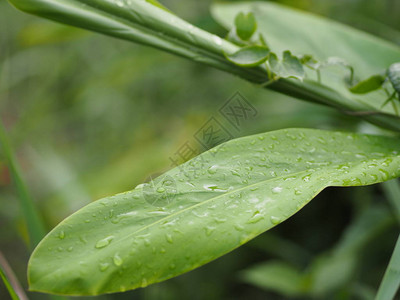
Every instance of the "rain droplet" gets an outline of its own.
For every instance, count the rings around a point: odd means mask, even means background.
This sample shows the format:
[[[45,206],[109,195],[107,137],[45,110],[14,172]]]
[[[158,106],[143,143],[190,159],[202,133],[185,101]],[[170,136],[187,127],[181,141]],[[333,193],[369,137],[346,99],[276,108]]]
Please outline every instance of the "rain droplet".
[[[225,218],[219,218],[217,217],[214,219],[216,223],[222,223],[226,222],[227,219]]]
[[[100,240],[96,243],[95,247],[99,249],[108,246],[111,242],[113,240],[114,236],[109,236],[105,238]]]
[[[113,258],[113,261],[116,266],[121,266],[123,262],[122,258],[120,257],[118,253],[116,253]]]
[[[302,193],[299,189],[295,188],[294,193],[296,195],[301,195]]]
[[[147,286],[148,284],[147,279],[145,278],[143,278],[141,282],[141,287],[143,288]]]
[[[237,231],[243,231],[244,229],[244,227],[243,226],[239,224],[235,224],[234,227]]]
[[[167,242],[172,244],[173,242],[172,235],[170,234],[166,234],[166,237],[165,235]]]
[[[276,225],[280,223],[281,221],[282,220],[278,217],[272,216],[270,218],[272,224]]]
[[[250,224],[259,222],[260,221],[264,219],[262,218],[264,218],[262,214],[258,212],[257,212],[246,222]]]
[[[60,231],[59,236],[58,234],[59,239],[64,239],[65,237],[65,232],[64,231]]]
[[[166,191],[164,187],[159,187],[158,189],[157,187],[157,192],[160,193],[164,193]]]
[[[106,271],[109,267],[110,264],[108,263],[100,263],[99,267],[101,272],[102,272]]]
[[[205,228],[205,232],[207,236],[209,236],[213,233],[212,232],[217,228],[212,226],[208,226],[206,227]]]
[[[218,166],[214,165],[210,167],[209,167],[207,171],[209,174],[215,174],[217,171],[217,167]]]
[[[281,192],[282,192],[282,187],[277,187],[279,186],[272,188],[272,192],[275,194],[277,194]]]

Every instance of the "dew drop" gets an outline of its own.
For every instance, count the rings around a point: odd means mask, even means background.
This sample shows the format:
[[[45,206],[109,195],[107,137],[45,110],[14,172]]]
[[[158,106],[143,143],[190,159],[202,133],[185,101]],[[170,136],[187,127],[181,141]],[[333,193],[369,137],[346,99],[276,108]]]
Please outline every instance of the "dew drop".
[[[173,242],[172,235],[170,234],[166,234],[166,237],[165,235],[167,242],[172,244]]]
[[[95,247],[99,249],[108,246],[111,242],[113,240],[114,236],[109,236],[105,238],[100,240],[96,243]]]
[[[213,233],[212,232],[217,228],[212,226],[208,226],[204,228],[205,230],[206,235],[209,236]]]
[[[244,229],[244,227],[243,226],[239,224],[235,224],[234,227],[237,231],[243,231]]]
[[[101,272],[102,272],[106,271],[109,267],[110,264],[108,263],[100,263],[99,267]]]
[[[59,239],[64,239],[65,237],[65,232],[64,231],[60,231],[59,236],[58,234]]]
[[[225,218],[219,218],[217,217],[214,219],[216,223],[222,223],[226,222],[227,219]]]
[[[276,225],[280,223],[281,221],[282,220],[278,217],[272,216],[270,218],[272,224]]]
[[[164,187],[159,187],[159,189],[158,187],[156,191],[159,193],[164,193],[166,191]]]
[[[282,187],[277,186],[277,187],[272,188],[272,192],[275,194],[281,193],[282,191]]]
[[[264,217],[263,216],[260,212],[257,212],[246,222],[250,224],[257,223],[262,220],[263,220]]]
[[[141,282],[141,287],[143,288],[147,286],[148,284],[147,279],[145,278],[143,278]]]
[[[217,167],[218,166],[214,165],[210,167],[209,167],[207,171],[209,174],[215,174],[217,171]]]
[[[241,177],[240,176],[240,173],[236,170],[231,170],[232,175],[237,176]]]
[[[113,258],[113,261],[116,266],[121,266],[123,262],[122,258],[120,257],[118,253],[116,253]]]
[[[299,189],[295,188],[294,193],[296,195],[301,195],[302,193]]]

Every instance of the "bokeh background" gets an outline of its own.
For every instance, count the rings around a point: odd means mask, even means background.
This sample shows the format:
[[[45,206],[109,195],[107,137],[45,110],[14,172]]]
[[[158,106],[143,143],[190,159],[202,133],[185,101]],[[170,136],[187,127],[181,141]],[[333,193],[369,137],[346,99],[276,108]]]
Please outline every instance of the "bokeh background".
[[[23,177],[49,230],[63,219],[83,206],[102,197],[131,189],[153,174],[163,172],[171,167],[170,157],[188,140],[195,146],[193,135],[212,115],[219,119],[235,137],[290,127],[301,127],[361,131],[374,131],[371,126],[322,106],[301,102],[286,96],[264,90],[225,73],[146,47],[61,25],[19,12],[4,0],[0,0],[0,115],[23,171]],[[101,296],[95,299],[211,299],[372,299],[386,268],[397,237],[398,223],[380,185],[359,188],[329,188],[291,219],[231,253],[203,267],[165,282],[127,293]],[[283,0],[278,2],[332,18],[400,44],[400,2],[396,0]],[[17,197],[0,149],[0,250],[7,259],[22,284],[26,289],[26,266],[30,254],[27,245],[27,232]],[[193,24],[224,37],[226,32],[212,20],[209,12],[210,0],[188,1],[164,0],[163,4]],[[218,110],[235,92],[239,92],[257,109],[257,116],[246,120],[238,131],[218,115]],[[48,299],[43,294],[27,292],[30,299]],[[0,300],[10,297],[0,281]],[[204,151],[197,143],[197,151]]]

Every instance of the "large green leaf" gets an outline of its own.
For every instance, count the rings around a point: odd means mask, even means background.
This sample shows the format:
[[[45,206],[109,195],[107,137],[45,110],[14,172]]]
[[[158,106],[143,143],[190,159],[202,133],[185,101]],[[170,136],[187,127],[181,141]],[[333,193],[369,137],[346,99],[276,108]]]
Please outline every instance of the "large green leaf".
[[[234,249],[293,215],[327,186],[354,186],[372,184],[400,176],[399,140],[392,138],[306,129],[289,129],[232,140],[208,151],[159,177],[151,184],[141,185],[131,191],[96,201],[66,219],[42,240],[30,258],[28,274],[31,289],[50,293],[91,295],[128,290],[165,280],[198,267]]]
[[[212,12],[216,20],[230,30],[234,25],[235,16],[241,12],[252,12],[258,23],[258,33],[262,33],[272,52],[280,53],[288,49],[295,55],[311,55],[322,62],[331,57],[340,57],[354,68],[358,80],[363,79],[379,73],[387,69],[391,64],[400,61],[400,48],[396,45],[363,32],[322,17],[274,3],[268,2],[238,2],[234,3],[218,3],[213,6]],[[365,110],[381,111],[381,106],[385,101],[387,97],[386,93],[382,90],[363,95],[356,95],[351,93],[344,82],[344,78],[348,74],[336,66],[322,69],[322,86],[336,91],[344,101],[348,103],[350,107],[357,106]],[[305,89],[310,83],[316,88],[316,76],[312,71],[308,71],[308,80],[297,84]],[[393,114],[396,113],[391,106],[386,106],[384,111]]]

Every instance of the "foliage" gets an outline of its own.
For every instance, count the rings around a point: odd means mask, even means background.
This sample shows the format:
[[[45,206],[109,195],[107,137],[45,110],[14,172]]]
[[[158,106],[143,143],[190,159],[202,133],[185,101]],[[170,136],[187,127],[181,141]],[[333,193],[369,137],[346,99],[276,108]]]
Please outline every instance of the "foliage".
[[[292,215],[326,186],[345,186],[370,184],[397,177],[397,139],[349,134],[293,129],[234,140],[204,154],[156,179],[150,186],[162,185],[156,191],[143,184],[134,191],[101,200],[90,205],[65,220],[46,237],[32,255],[29,272],[33,289],[70,294],[94,294],[125,290],[166,279],[192,269],[233,249]],[[54,6],[52,1],[28,2],[17,0],[14,4],[23,9],[56,20],[153,46],[218,68],[269,88],[308,101],[326,104],[360,116],[374,123],[395,131],[399,129],[397,113],[399,49],[385,42],[327,21],[267,3],[249,3],[214,6],[214,15],[229,31],[226,41],[186,23],[152,2],[122,3],[88,2],[83,7],[72,1],[57,2],[63,7]],[[291,291],[283,277],[267,282],[266,287],[288,296],[303,295],[318,297],[344,287],[355,270],[356,251],[342,252],[329,258],[321,258],[303,278],[302,271],[280,261],[260,269],[259,273],[286,274],[296,282]],[[225,222],[217,223],[224,218],[213,214],[226,213],[227,204],[219,201],[237,193],[238,188],[245,192],[236,214],[233,208]],[[257,190],[251,191],[251,183],[255,179],[263,196],[269,193],[273,202],[260,209],[250,201]],[[309,160],[304,162],[292,161],[290,165],[300,168],[292,182],[279,172],[294,172],[285,164],[305,151],[309,153]],[[271,182],[288,179],[280,185],[272,186],[257,179],[255,168],[272,168]],[[335,267],[341,264],[348,269],[348,276],[338,276],[339,281],[324,285]],[[208,215],[193,224],[185,225],[186,213],[192,213],[203,207]],[[182,169],[199,164],[199,160],[206,165],[201,165],[202,175],[193,175],[193,187],[183,185],[192,180]],[[150,235],[136,237],[134,249],[126,240],[134,226]],[[268,26],[267,21],[279,25],[283,16],[297,21],[296,29],[282,26]],[[259,156],[266,153],[267,165],[245,160],[246,156]],[[162,220],[181,215],[176,225],[162,229]],[[69,257],[71,263],[56,274],[53,267]],[[323,43],[323,36],[328,36],[334,32],[337,46]],[[288,192],[300,192],[297,207],[286,205],[294,196]],[[219,176],[217,185],[201,183]],[[262,286],[258,278],[249,276],[249,282]],[[355,57],[360,45],[369,50]],[[312,172],[311,178],[297,177],[303,172]],[[219,210],[206,206],[212,202],[218,202]],[[321,164],[318,168],[313,168],[317,154]],[[248,178],[239,183],[234,173]],[[341,39],[350,45],[343,53]],[[300,139],[309,140],[310,145],[300,146]],[[379,59],[371,60],[366,52],[376,54]],[[387,220],[388,212],[383,210],[380,220]],[[220,188],[219,183],[230,183],[228,189]],[[354,162],[348,162],[351,151],[355,153]],[[184,261],[182,252],[194,254]],[[372,232],[365,222],[359,228]],[[356,293],[369,294],[365,289],[359,288]],[[220,242],[209,243],[218,234]],[[366,214],[365,221],[374,220],[373,216]],[[270,138],[279,135],[278,145]],[[164,250],[169,259],[161,259]],[[316,41],[325,46],[315,48]],[[318,289],[310,288],[310,280]],[[331,137],[342,141],[336,144]],[[278,149],[267,149],[271,144]],[[104,236],[107,227],[111,233]],[[192,239],[192,245],[187,245],[187,241]],[[368,78],[359,82],[359,77]],[[83,257],[77,261],[77,254]],[[297,35],[289,34],[298,30]],[[392,102],[392,107],[384,105]],[[239,172],[234,168],[236,162]]]

